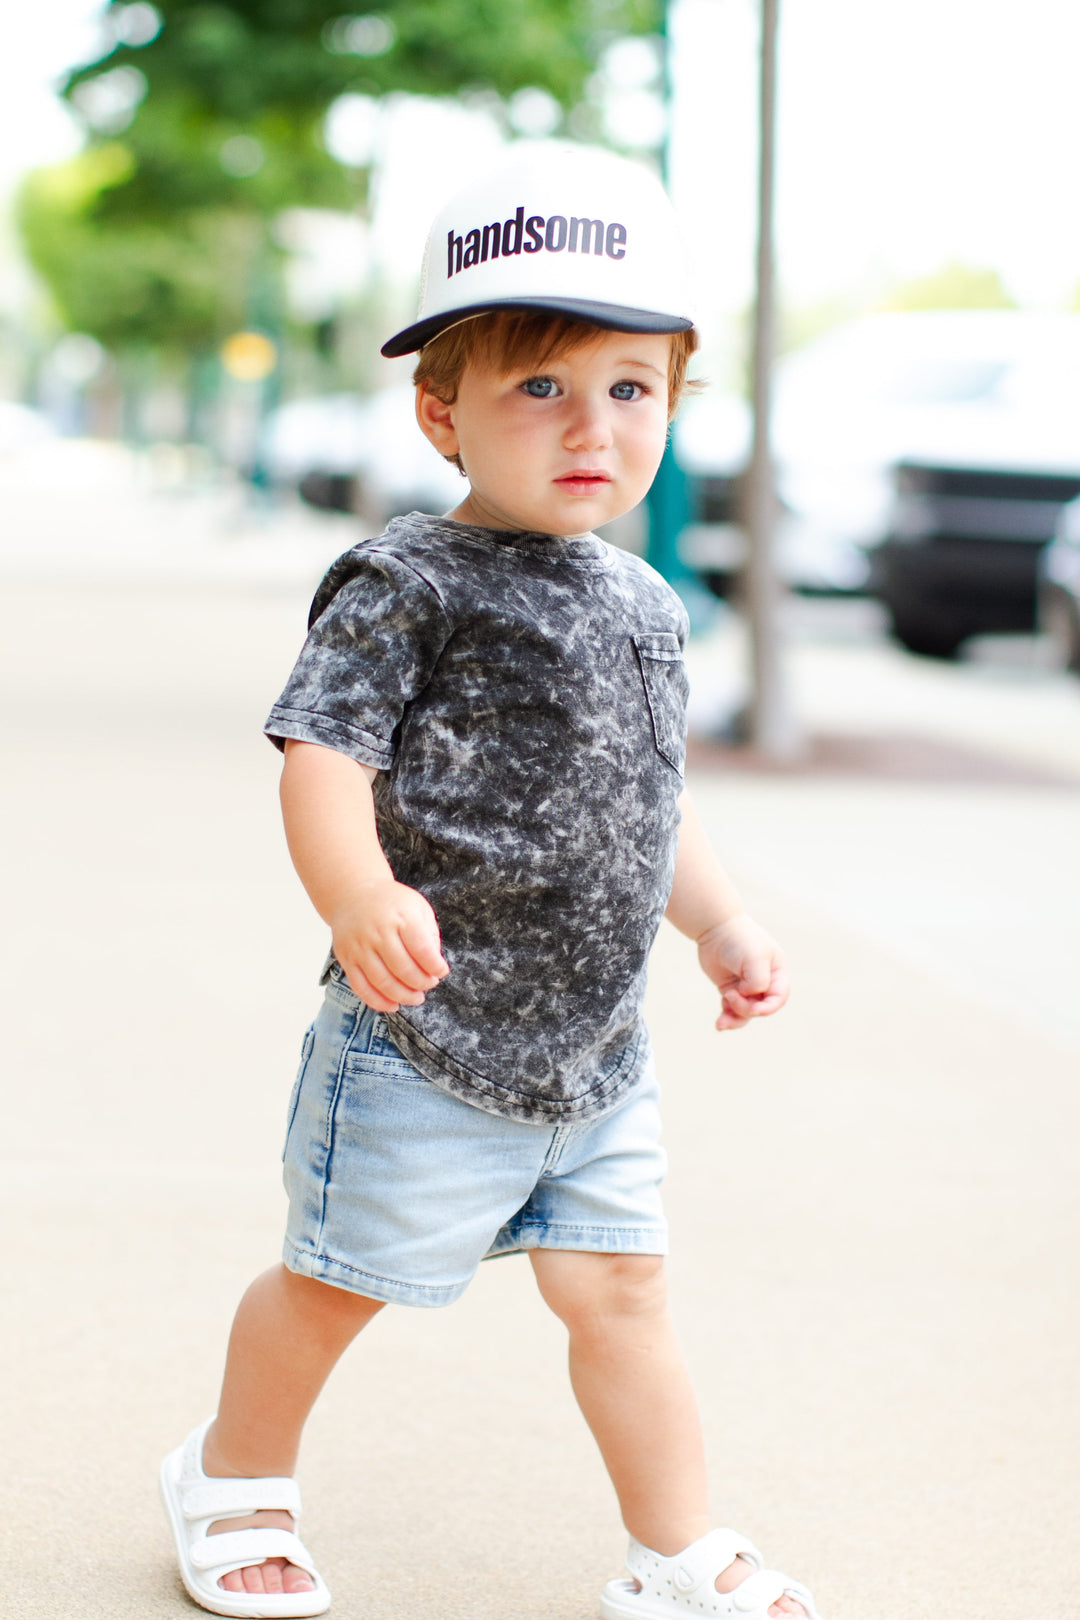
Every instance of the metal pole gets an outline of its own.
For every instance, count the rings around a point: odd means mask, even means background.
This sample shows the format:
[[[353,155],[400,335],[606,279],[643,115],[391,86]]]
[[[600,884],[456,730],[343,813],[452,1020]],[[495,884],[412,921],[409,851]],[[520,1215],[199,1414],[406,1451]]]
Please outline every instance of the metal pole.
[[[745,583],[751,635],[752,691],[749,708],[751,743],[765,756],[776,761],[791,760],[804,751],[805,742],[787,695],[781,652],[780,618],[782,589],[776,573],[775,548],[777,505],[775,473],[770,440],[773,359],[775,350],[775,299],[773,229],[774,205],[776,69],[779,0],[762,0],[760,68],[758,226],[753,344],[753,444],[746,485],[746,515],[750,550]]]

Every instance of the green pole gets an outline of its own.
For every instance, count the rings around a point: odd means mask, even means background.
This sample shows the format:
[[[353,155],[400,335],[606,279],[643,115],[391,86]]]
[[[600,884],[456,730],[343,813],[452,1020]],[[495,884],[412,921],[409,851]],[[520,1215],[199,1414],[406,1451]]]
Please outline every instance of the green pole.
[[[260,229],[249,289],[249,307],[248,324],[268,337],[275,346],[276,360],[273,369],[259,385],[255,450],[249,480],[252,491],[261,500],[268,499],[272,491],[272,478],[265,460],[265,436],[268,417],[280,401],[283,359],[283,319],[280,278],[264,224]]]
[[[670,435],[660,467],[646,499],[647,522],[646,559],[679,593],[687,607],[693,630],[705,628],[715,613],[715,602],[683,559],[680,549],[680,536],[693,518],[690,480],[678,462]],[[665,112],[663,137],[660,152],[661,175],[666,184],[669,180],[671,116],[673,93],[669,23],[670,0],[665,0],[661,15],[662,65],[661,93]]]
[[[648,519],[647,561],[670,583],[676,587],[695,578],[680,554],[679,539],[691,516],[689,482],[685,473],[679,465],[669,440],[656,476],[646,498]]]

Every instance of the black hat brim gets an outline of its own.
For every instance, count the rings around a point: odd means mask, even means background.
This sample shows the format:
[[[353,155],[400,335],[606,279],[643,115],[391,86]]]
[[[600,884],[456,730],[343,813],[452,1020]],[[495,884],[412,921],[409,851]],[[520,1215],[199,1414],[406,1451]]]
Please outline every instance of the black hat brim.
[[[488,303],[467,306],[433,315],[406,328],[391,338],[382,346],[381,354],[390,359],[415,352],[450,327],[472,317],[503,310],[529,312],[543,311],[586,322],[604,329],[644,333],[669,334],[690,330],[694,323],[690,318],[662,314],[636,308],[586,300],[536,297],[498,300]]]

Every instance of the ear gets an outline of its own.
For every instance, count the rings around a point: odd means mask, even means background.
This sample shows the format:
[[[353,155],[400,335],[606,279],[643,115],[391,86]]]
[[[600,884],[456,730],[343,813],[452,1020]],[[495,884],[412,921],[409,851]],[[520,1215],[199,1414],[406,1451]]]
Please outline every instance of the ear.
[[[443,401],[430,391],[426,383],[422,382],[416,388],[415,405],[416,417],[421,430],[443,457],[450,458],[459,454],[459,441],[453,421],[454,406]]]

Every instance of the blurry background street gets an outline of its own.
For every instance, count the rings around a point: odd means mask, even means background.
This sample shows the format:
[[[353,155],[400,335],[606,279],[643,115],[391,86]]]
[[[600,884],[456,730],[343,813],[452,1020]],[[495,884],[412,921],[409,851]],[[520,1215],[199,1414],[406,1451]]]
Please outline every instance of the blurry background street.
[[[301,643],[311,590],[331,558],[401,509],[447,510],[464,486],[413,429],[407,361],[381,362],[377,344],[411,317],[427,220],[462,178],[522,136],[602,141],[665,173],[697,266],[705,393],[683,411],[653,499],[608,536],[646,555],[682,591],[693,619],[690,778],[709,830],[754,911],[789,948],[796,992],[780,1019],[736,1037],[714,1035],[715,1000],[687,943],[665,928],[654,953],[649,1010],[665,1089],[675,1299],[703,1404],[718,1513],[814,1589],[825,1620],[1077,1620],[1080,1173],[1080,212],[1075,207],[1077,13],[1067,0],[910,0],[902,12],[853,0],[783,0],[779,38],[774,541],[766,628],[789,724],[783,749],[757,736],[747,584],[758,71],[763,0],[522,0],[515,8],[407,0],[340,16],[330,0],[60,0],[12,12],[0,61],[0,626],[4,1035],[0,1611],[15,1620],[138,1620],[189,1615],[153,1484],[161,1455],[213,1407],[226,1332],[240,1290],[279,1253],[281,1120],[326,941],[285,855],[276,802],[277,759],[259,729]],[[625,1551],[609,1489],[569,1395],[559,1330],[517,1258],[489,1267],[448,1313],[386,1312],[349,1356],[314,1414],[302,1460],[308,1540],[347,1620],[587,1620]]]

